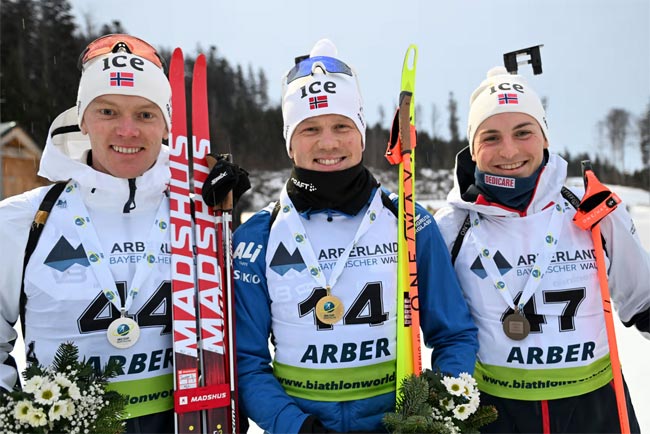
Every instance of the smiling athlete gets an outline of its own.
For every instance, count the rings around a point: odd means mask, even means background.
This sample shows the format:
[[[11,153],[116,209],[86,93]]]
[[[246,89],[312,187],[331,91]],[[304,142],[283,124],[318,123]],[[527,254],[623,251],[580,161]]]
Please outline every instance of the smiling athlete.
[[[170,131],[170,105],[171,89],[163,68],[163,62],[151,45],[130,35],[115,34],[102,37],[90,43],[80,58],[81,75],[76,106],[59,115],[52,124],[41,162],[39,175],[59,184],[38,188],[0,202],[0,236],[3,252],[0,262],[0,386],[8,391],[19,381],[16,366],[10,355],[17,335],[13,327],[21,317],[28,361],[38,360],[42,365],[50,366],[60,344],[71,341],[78,347],[80,356],[101,369],[111,360],[120,364],[120,373],[109,385],[127,398],[126,433],[173,433],[171,279],[168,184],[170,179],[169,150],[162,143]],[[23,268],[24,252],[32,255]],[[40,238],[32,243],[32,235],[40,232]]]
[[[495,404],[499,413],[496,421],[482,428],[480,432],[574,433],[619,432],[619,423],[595,259],[590,232],[581,230],[571,221],[577,210],[569,203],[564,185],[568,164],[559,156],[549,152],[548,130],[545,112],[540,99],[522,76],[508,74],[504,68],[498,67],[489,71],[487,77],[471,96],[468,131],[469,147],[457,154],[455,185],[448,198],[449,205],[434,215],[452,256],[458,277],[479,330],[479,351],[475,374],[481,394],[481,404]],[[642,247],[631,218],[624,206],[620,206],[600,223],[609,259],[609,283],[619,316],[626,326],[635,326],[648,337],[650,304],[650,257]],[[630,425],[633,432],[640,432],[628,394]]]
[[[287,150],[294,168],[278,202],[257,213],[234,234],[239,392],[245,412],[268,433],[322,432],[383,432],[382,415],[395,409],[396,385],[397,236],[396,197],[391,200],[362,162],[366,126],[356,73],[338,58],[333,43],[321,39],[306,58],[299,58],[283,80],[282,104]],[[429,212],[417,206],[417,254],[421,323],[425,343],[432,348],[432,368],[454,375],[473,369],[476,349],[476,331],[462,297],[440,234]],[[272,359],[268,343],[270,335],[275,349]]]

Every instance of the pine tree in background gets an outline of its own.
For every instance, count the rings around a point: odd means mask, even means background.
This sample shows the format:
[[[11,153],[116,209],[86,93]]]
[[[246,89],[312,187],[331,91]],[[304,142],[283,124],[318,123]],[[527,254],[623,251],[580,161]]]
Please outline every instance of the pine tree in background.
[[[39,95],[34,84],[36,80],[34,60],[37,43],[35,31],[38,25],[38,20],[35,2],[31,0],[9,1],[3,1],[0,17],[0,69],[1,73],[0,88],[0,122],[17,121],[35,138],[44,137],[44,133],[38,134],[38,130],[42,130],[42,126],[30,112],[39,99]]]
[[[639,138],[641,154],[641,158],[643,170],[641,175],[642,181],[642,186],[644,186],[650,191],[650,102],[649,102],[643,115],[639,118],[638,123]]]
[[[40,133],[47,133],[47,129],[58,113],[76,104],[75,97],[70,99],[70,95],[76,95],[80,73],[76,67],[79,55],[85,43],[80,38],[76,36],[77,26],[71,13],[71,7],[66,0],[42,0],[39,4],[38,28],[35,37],[37,45],[34,54],[34,61],[35,84],[40,87],[39,94],[39,101],[33,108],[36,112],[36,118],[48,124]]]
[[[450,92],[447,106],[449,114],[449,124],[450,138],[451,142],[459,142],[460,140],[459,128],[458,124],[459,120],[457,113],[457,101],[455,100],[453,92]]]
[[[3,0],[0,29],[0,122],[16,121],[31,135],[40,146],[44,146],[48,129],[53,119],[61,112],[74,105],[80,73],[76,67],[79,54],[88,41],[94,39],[94,35],[85,36],[80,34],[71,11],[71,7],[67,0]]]
[[[2,0],[0,31],[0,122],[17,121],[35,140],[39,145],[44,146],[47,132],[52,120],[61,112],[74,105],[80,73],[76,67],[79,55],[87,43],[101,35],[109,33],[129,33],[118,20],[97,25],[91,16],[85,16],[82,23],[76,23],[68,0]],[[211,138],[220,148],[233,150],[235,162],[250,170],[286,170],[292,165],[286,155],[281,107],[269,104],[269,83],[263,70],[251,65],[233,65],[220,55],[216,46],[211,46],[206,52],[199,46],[195,55],[202,51],[207,55]],[[450,91],[447,102],[449,140],[442,139],[436,123],[442,116],[433,103],[432,130],[431,134],[422,127],[418,132],[417,159],[421,162],[416,169],[450,169],[454,166],[456,153],[467,145],[466,138],[462,137],[454,94]],[[620,183],[647,188],[650,183],[650,132],[650,105],[638,121],[639,141],[645,169],[631,174],[622,174],[612,165],[603,163],[599,174],[605,183]],[[367,129],[364,163],[378,171],[387,171],[390,167],[383,157],[389,135],[389,125],[383,108],[379,107],[380,121]],[[585,155],[572,156],[567,154],[569,168],[580,167],[579,162]],[[170,59],[172,47],[156,47],[165,59]],[[631,116],[627,111],[628,121],[625,131],[625,140],[632,141],[629,130]],[[195,59],[190,55],[185,58],[192,65]],[[592,161],[601,161],[592,156]]]

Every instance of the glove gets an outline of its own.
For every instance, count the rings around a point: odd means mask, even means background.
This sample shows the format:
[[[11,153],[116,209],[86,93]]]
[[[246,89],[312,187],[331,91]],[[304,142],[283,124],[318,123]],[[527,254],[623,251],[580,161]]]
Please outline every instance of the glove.
[[[248,172],[237,165],[229,161],[229,154],[209,154],[209,156],[215,159],[216,163],[209,174],[203,185],[202,192],[202,197],[204,201],[208,206],[213,207],[221,203],[226,197],[231,190],[233,193],[233,207],[239,199],[251,186],[248,176]]]

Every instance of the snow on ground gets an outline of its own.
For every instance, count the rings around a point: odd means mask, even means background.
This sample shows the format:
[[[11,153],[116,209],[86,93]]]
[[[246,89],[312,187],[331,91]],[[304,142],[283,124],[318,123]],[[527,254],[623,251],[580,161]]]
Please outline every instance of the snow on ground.
[[[650,360],[650,340],[645,339],[634,329],[629,329],[623,326],[617,316],[615,322],[619,352],[625,378],[628,384],[642,432],[650,433],[650,396],[650,375],[647,367]],[[650,192],[638,189],[619,186],[611,186],[612,190],[620,196],[628,207],[633,218],[640,237],[646,249],[650,252]],[[281,176],[271,173],[265,173],[262,182],[252,184],[264,187],[253,192],[253,197],[251,209],[258,210],[279,196],[279,191],[288,173]],[[426,180],[436,179],[437,189],[433,188],[420,194],[418,201],[427,206],[436,209],[444,205],[444,194],[440,191],[447,191],[451,184],[444,182],[444,174],[431,172]],[[24,347],[19,337],[13,354],[18,362],[20,367],[24,367]],[[569,186],[581,186],[583,181],[579,178],[569,179]],[[429,351],[423,347],[423,354],[425,365],[430,364]],[[394,191],[394,184],[389,180],[379,179],[385,186]],[[257,434],[263,431],[252,423],[250,432]]]
[[[650,340],[643,338],[637,330],[624,327],[617,317],[615,323],[617,340],[623,373],[629,388],[637,417],[639,421],[642,433],[650,433],[650,385],[650,375],[648,371],[648,364],[650,360]],[[641,239],[646,250],[650,251],[650,206],[648,206],[648,192],[644,192],[646,206],[631,206],[631,213]],[[615,189],[622,199],[626,201],[626,191],[619,191]]]

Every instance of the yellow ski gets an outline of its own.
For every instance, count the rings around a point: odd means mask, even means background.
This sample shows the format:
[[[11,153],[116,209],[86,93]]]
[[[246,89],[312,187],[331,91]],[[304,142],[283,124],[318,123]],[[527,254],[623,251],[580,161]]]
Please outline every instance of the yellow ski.
[[[415,158],[416,137],[415,122],[415,102],[414,98],[417,49],[416,45],[409,45],[405,55],[402,72],[399,106],[393,122],[390,139],[385,156],[392,165],[399,165],[399,203],[398,226],[398,288],[397,365],[396,378],[398,389],[404,379],[411,374],[419,375],[422,370],[418,292],[415,232]]]

